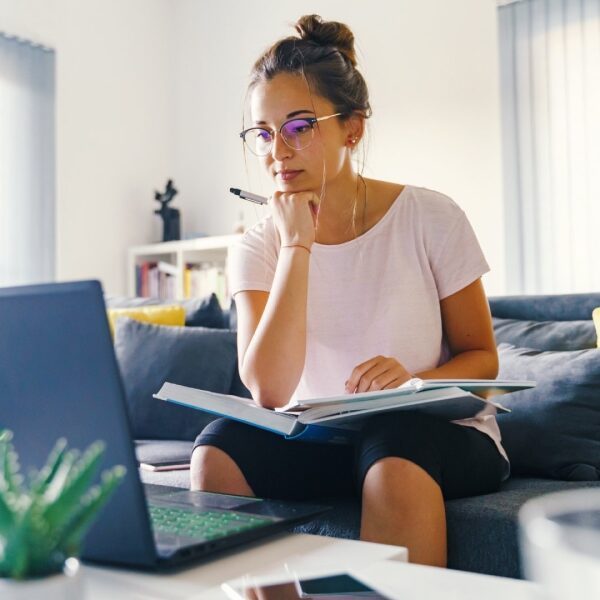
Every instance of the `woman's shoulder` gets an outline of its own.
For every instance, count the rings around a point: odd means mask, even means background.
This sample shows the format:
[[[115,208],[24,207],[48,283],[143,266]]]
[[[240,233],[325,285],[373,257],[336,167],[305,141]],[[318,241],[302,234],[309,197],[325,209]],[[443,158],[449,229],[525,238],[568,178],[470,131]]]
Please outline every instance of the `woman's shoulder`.
[[[411,185],[405,186],[404,194],[407,200],[414,203],[423,209],[430,209],[445,210],[452,213],[457,210],[461,210],[458,204],[449,196],[441,192],[427,188]]]
[[[408,184],[403,184],[381,180],[371,179],[370,182],[375,195],[383,200],[383,204],[392,205],[396,200],[401,198],[404,202],[417,203],[424,208],[431,206],[434,207],[452,209],[459,208],[457,203],[449,196],[441,192],[429,188]]]
[[[392,207],[399,218],[416,217],[425,221],[430,220],[459,218],[463,212],[459,205],[448,195],[432,189],[409,184],[401,184],[380,180],[371,180],[371,185],[374,192],[374,196],[378,198],[378,215],[374,218],[379,221]]]
[[[260,248],[261,250],[270,249],[275,249],[279,246],[277,231],[273,222],[272,216],[268,215],[261,219],[256,223],[245,231],[236,245],[238,249],[255,249]]]

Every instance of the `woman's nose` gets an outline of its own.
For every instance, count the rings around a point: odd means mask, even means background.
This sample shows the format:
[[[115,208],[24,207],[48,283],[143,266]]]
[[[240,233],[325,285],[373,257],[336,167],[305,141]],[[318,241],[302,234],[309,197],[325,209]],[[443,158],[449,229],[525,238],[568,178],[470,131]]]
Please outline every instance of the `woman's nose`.
[[[285,158],[289,158],[293,152],[292,148],[289,147],[285,142],[280,132],[274,132],[273,137],[271,152],[273,159],[277,161],[281,161]]]

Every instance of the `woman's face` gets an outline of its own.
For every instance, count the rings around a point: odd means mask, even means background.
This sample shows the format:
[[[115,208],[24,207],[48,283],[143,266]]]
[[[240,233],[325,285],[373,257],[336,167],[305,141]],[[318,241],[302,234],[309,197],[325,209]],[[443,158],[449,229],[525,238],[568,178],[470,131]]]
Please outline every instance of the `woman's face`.
[[[336,112],[332,104],[326,99],[310,93],[305,78],[288,74],[279,74],[269,81],[257,84],[251,93],[251,110],[252,126],[259,126],[277,133],[274,137],[271,153],[259,159],[275,183],[277,189],[286,192],[312,190],[319,194],[323,183],[332,181],[338,176],[349,159],[348,142],[349,133],[345,124],[336,117],[322,121],[314,125],[314,135],[309,146],[300,150],[293,149],[285,143],[278,131],[282,124],[292,118],[328,116]]]

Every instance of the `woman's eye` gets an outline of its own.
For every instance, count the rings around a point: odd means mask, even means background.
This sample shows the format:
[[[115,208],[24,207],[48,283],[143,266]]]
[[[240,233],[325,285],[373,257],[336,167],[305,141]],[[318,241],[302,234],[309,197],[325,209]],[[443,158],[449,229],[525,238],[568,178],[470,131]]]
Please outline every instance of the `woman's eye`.
[[[303,124],[298,124],[293,126],[291,131],[295,134],[301,134],[306,132],[310,129],[310,125],[307,123],[301,123]]]
[[[256,138],[263,142],[267,142],[271,140],[271,133],[265,130],[256,130]]]

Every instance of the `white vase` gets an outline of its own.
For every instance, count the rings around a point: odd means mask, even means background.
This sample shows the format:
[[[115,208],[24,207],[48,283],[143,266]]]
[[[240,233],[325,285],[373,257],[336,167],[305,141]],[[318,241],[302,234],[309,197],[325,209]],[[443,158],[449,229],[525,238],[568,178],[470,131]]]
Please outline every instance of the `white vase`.
[[[78,559],[70,558],[65,562],[63,572],[37,579],[19,580],[0,578],[0,599],[5,600],[32,600],[36,599],[51,600],[79,600],[83,597],[81,576]]]
[[[600,596],[600,488],[561,491],[537,497],[528,501],[521,509],[519,514],[520,528],[520,539],[525,575],[545,587],[548,598],[559,600],[597,600]]]

